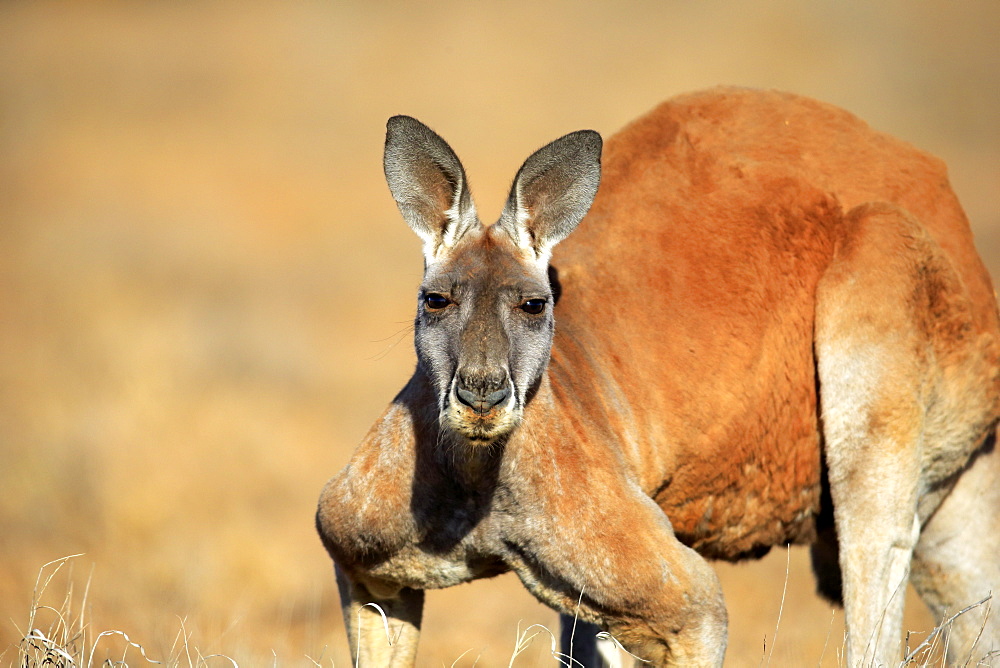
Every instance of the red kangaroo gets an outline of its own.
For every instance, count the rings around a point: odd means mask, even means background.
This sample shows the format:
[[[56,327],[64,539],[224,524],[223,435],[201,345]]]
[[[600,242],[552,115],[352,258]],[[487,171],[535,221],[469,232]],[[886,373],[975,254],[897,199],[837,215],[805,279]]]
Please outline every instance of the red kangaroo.
[[[899,659],[903,589],[910,580],[939,620],[1000,588],[1000,458],[993,444],[1000,394],[998,315],[994,292],[941,162],[829,105],[777,92],[719,89],[672,99],[626,127],[604,146],[595,131],[572,132],[537,151],[520,167],[498,222],[480,223],[460,160],[438,135],[411,117],[389,119],[384,172],[404,220],[422,240],[425,268],[415,319],[416,371],[358,447],[348,466],[327,483],[319,503],[317,526],[335,567],[354,658],[369,667],[413,665],[425,591],[513,571],[536,598],[563,614],[564,662],[597,666],[593,633],[602,628],[650,666],[721,666],[726,646],[727,614],[717,577],[706,559],[757,557],[774,545],[810,542],[820,591],[845,605],[848,665],[889,664]],[[959,617],[950,629],[949,660],[1000,647],[1000,615]],[[372,601],[384,610],[396,640],[388,645]]]

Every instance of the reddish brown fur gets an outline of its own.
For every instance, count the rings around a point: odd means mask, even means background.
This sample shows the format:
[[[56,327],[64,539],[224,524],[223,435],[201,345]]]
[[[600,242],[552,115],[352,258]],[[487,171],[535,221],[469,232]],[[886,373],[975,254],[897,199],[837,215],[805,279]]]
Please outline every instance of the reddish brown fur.
[[[563,287],[555,346],[549,372],[555,386],[600,388],[577,412],[597,422],[609,422],[624,440],[632,469],[641,472],[644,491],[654,494],[685,541],[713,556],[732,557],[758,546],[811,536],[810,519],[818,504],[819,456],[813,351],[813,294],[842,230],[841,213],[867,201],[888,201],[922,214],[921,221],[952,261],[973,301],[975,328],[994,332],[997,326],[992,286],[974,247],[967,222],[948,186],[944,165],[900,141],[873,132],[857,118],[828,105],[788,95],[733,90],[692,95],[672,100],[625,128],[606,143],[601,188],[587,219],[556,251],[553,261]],[[617,406],[602,408],[603,397],[622,395],[621,406],[641,406],[645,421],[634,419]],[[650,292],[663,294],[664,310],[649,308]],[[621,220],[628,220],[628,234],[618,234]],[[683,462],[673,446],[682,442]],[[644,268],[622,273],[618,267]]]
[[[938,438],[949,439],[949,419],[963,423],[943,456],[932,448],[916,452],[920,522],[927,522],[970,453],[979,445],[998,417],[997,311],[992,287],[940,162],[828,105],[780,93],[720,89],[673,99],[623,129],[605,144],[601,188],[585,221],[556,250],[551,264],[558,291],[555,338],[549,368],[499,457],[487,452],[441,454],[434,392],[418,372],[363,441],[349,467],[327,484],[317,517],[325,543],[347,579],[389,597],[402,586],[424,590],[514,569],[538,598],[565,612],[574,612],[582,590],[581,618],[604,625],[653,662],[709,663],[690,631],[716,602],[712,578],[672,537],[710,557],[732,559],[759,553],[773,545],[816,540],[821,507],[821,384],[817,374],[817,346],[838,350],[838,341],[870,330],[879,344],[892,328],[902,328],[913,344],[900,354],[900,379],[909,378],[927,394],[914,404],[903,380],[883,382],[884,392],[864,398],[869,421],[858,427],[877,444],[890,437],[906,449],[917,418]],[[855,281],[861,302],[870,293],[877,306],[843,321],[837,308],[824,309],[823,331],[817,334],[817,302],[831,303]],[[492,244],[490,230],[473,243]]]

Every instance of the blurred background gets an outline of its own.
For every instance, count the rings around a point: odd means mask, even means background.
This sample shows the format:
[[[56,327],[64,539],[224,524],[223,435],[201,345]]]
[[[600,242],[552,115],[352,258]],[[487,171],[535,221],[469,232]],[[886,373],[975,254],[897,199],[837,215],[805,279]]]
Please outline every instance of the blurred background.
[[[398,112],[414,115],[441,132],[464,161],[484,220],[498,216],[511,176],[529,152],[565,132],[590,127],[608,135],[670,95],[722,83],[785,89],[829,101],[945,159],[992,275],[1000,276],[1000,8],[994,0],[871,3],[839,0],[551,2],[212,2],[0,2],[0,652],[7,663],[27,622],[37,570],[49,560],[84,552],[50,584],[42,600],[56,607],[71,586],[78,601],[87,582],[86,619],[94,632],[122,629],[155,659],[167,658],[180,631],[204,654],[223,652],[247,665],[349,665],[330,562],[313,532],[313,507],[323,482],[346,463],[354,446],[413,369],[410,319],[421,270],[419,243],[401,221],[382,179],[381,154],[385,119]],[[771,665],[838,665],[843,615],[815,597],[805,551],[777,549],[760,563],[721,567],[731,616],[729,666],[756,665],[773,650]],[[420,665],[507,666],[519,628],[540,622],[555,630],[555,618],[508,576],[429,595]],[[515,665],[547,665],[548,638],[539,637]],[[933,625],[918,602],[910,601],[907,628],[925,632]]]

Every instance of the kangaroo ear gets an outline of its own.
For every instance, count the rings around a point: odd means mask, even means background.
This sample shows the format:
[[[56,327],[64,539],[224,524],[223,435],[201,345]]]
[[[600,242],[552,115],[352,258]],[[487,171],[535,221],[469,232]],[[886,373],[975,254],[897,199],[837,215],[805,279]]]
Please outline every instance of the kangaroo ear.
[[[541,148],[527,159],[515,177],[509,196],[497,226],[508,233],[519,247],[532,254],[538,263],[547,263],[554,245],[569,235],[588,211],[596,194],[600,179],[601,136],[597,132],[585,130],[569,134]]]
[[[423,240],[425,260],[428,265],[440,259],[442,252],[453,246],[468,230],[480,225],[467,183],[464,168],[454,152],[443,139],[426,126],[413,118],[405,116],[394,116],[388,120],[384,157],[384,167],[387,183],[404,219],[412,230]]]

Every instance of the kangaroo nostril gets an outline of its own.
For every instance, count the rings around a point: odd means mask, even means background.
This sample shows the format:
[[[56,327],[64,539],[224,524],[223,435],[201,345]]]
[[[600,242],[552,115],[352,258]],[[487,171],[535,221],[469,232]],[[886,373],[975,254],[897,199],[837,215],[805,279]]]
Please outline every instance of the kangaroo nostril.
[[[494,392],[486,395],[485,401],[486,403],[486,411],[505,401],[510,395],[510,387],[505,386]]]
[[[459,386],[456,389],[457,396],[462,403],[471,407],[475,408],[475,404],[478,399],[478,395]]]
[[[500,389],[493,392],[486,396],[485,399],[490,408],[506,400],[510,393],[509,386],[505,386]]]

